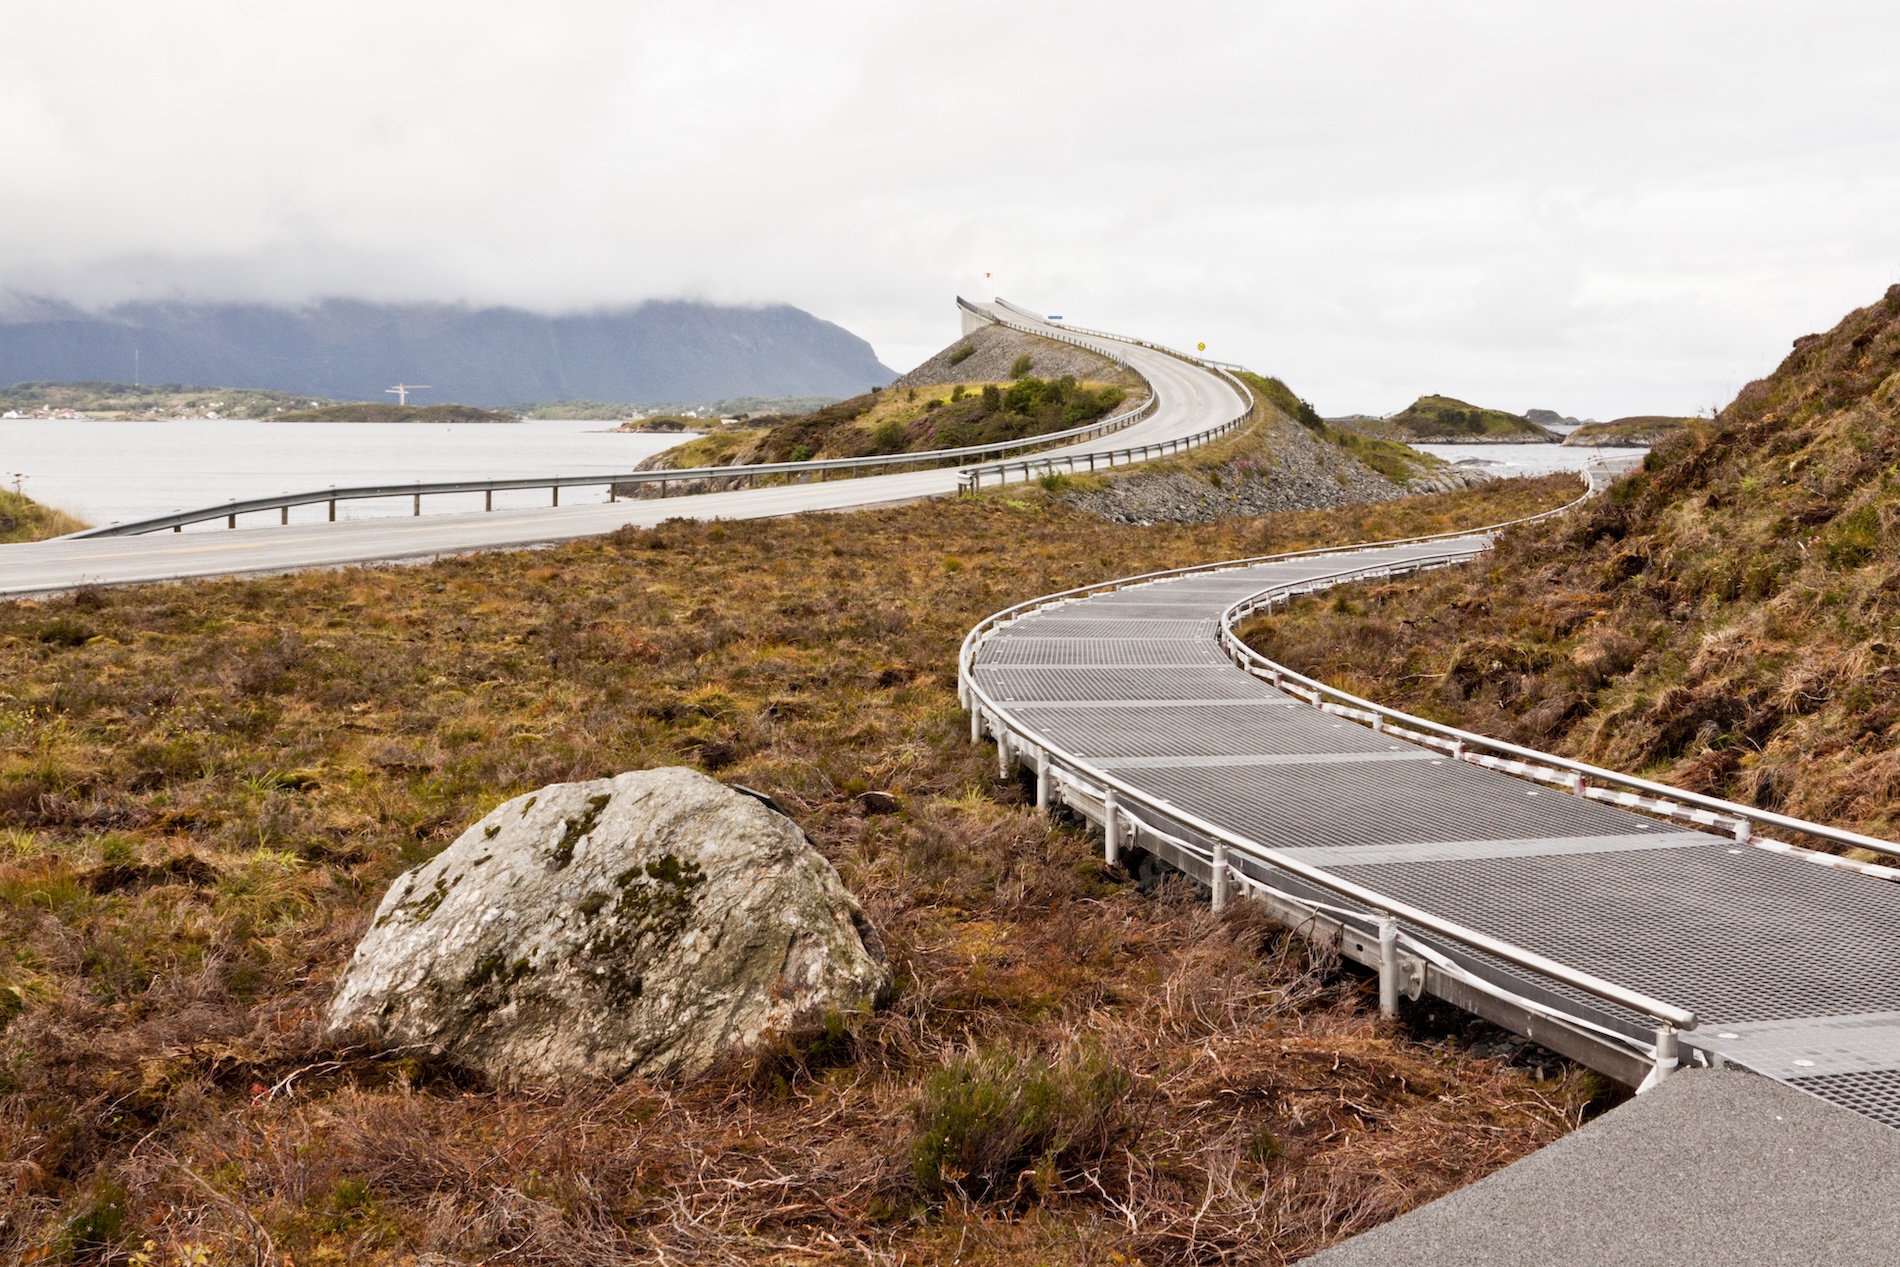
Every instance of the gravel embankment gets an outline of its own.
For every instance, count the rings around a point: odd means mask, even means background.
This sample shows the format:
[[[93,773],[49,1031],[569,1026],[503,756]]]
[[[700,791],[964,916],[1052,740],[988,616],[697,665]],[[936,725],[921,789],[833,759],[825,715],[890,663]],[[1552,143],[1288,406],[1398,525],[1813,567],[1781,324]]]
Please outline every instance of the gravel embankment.
[[[1120,524],[1200,523],[1286,511],[1318,510],[1472,486],[1489,481],[1489,476],[1444,467],[1400,485],[1371,470],[1281,417],[1260,424],[1255,443],[1223,464],[1206,468],[1169,463],[1161,468],[1114,477],[1104,488],[1070,490],[1061,500]]]

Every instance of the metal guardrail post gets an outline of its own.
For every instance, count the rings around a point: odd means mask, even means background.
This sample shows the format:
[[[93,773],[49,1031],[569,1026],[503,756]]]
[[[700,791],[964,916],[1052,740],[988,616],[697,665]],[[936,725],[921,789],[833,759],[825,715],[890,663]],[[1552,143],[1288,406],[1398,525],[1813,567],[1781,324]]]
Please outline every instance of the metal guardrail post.
[[[1656,1028],[1655,1062],[1651,1072],[1637,1088],[1636,1094],[1643,1094],[1663,1082],[1675,1072],[1679,1064],[1678,1030],[1672,1025],[1665,1023]]]
[[[1036,781],[1035,808],[1039,811],[1047,811],[1050,807],[1052,784],[1049,754],[1046,749],[1038,749],[1036,756],[1034,769]]]
[[[337,500],[333,498],[328,501],[328,522],[335,522],[337,517]]]
[[[1399,928],[1398,921],[1390,916],[1381,916],[1378,921],[1379,967],[1379,1009],[1382,1016],[1395,1019],[1398,1014],[1399,982],[1399,964],[1397,946]]]
[[[1111,865],[1118,864],[1120,857],[1120,808],[1117,794],[1111,789],[1105,792],[1103,800],[1104,812],[1103,830],[1104,834],[1104,863]]]
[[[1229,902],[1231,884],[1227,848],[1224,843],[1217,843],[1213,846],[1211,861],[1211,907],[1216,912],[1223,911]]]
[[[493,509],[493,497],[494,489],[485,490],[485,503],[484,510],[491,513]]]

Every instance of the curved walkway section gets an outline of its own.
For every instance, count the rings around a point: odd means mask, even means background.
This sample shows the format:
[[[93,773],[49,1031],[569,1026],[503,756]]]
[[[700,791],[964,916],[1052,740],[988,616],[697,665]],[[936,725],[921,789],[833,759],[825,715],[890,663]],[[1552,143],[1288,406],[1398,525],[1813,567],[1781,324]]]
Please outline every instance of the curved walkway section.
[[[1528,781],[1314,707],[1229,661],[1218,638],[1227,612],[1267,591],[1324,588],[1346,572],[1388,574],[1467,561],[1489,546],[1478,537],[1275,560],[1147,578],[1007,612],[972,631],[959,671],[974,736],[995,735],[1001,759],[1036,771],[1039,804],[1065,803],[1104,828],[1106,854],[1165,862],[1207,885],[1216,904],[1241,891],[1261,899],[1280,920],[1379,970],[1384,1008],[1428,991],[1641,1088],[1683,1063],[1745,1067],[1900,1128],[1900,886],[1870,870],[1814,866],[1809,856],[1694,830]]]
[[[109,585],[223,575],[267,573],[358,563],[423,559],[476,551],[541,545],[599,535],[627,525],[649,527],[670,518],[757,518],[902,502],[957,492],[959,470],[948,467],[889,475],[543,510],[436,515],[238,529],[226,531],[53,541],[0,547],[0,598],[58,591],[90,584]],[[1112,436],[1050,451],[1055,454],[1129,448],[1196,435],[1230,421],[1250,404],[1223,375],[1193,361],[1130,341],[1109,341],[1111,336],[1080,337],[997,304],[967,304],[981,317],[1041,335],[1095,348],[1126,363],[1149,382],[1157,404],[1152,414]]]

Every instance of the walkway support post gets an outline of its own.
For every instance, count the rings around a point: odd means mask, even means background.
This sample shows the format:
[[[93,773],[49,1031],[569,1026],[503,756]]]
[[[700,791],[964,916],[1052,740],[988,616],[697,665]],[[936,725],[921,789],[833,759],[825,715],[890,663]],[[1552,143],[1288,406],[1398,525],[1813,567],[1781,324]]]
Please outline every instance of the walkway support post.
[[[1104,834],[1104,862],[1109,865],[1116,865],[1119,861],[1120,806],[1116,793],[1112,789],[1106,791],[1103,798],[1104,812],[1103,830]]]
[[[1035,806],[1038,811],[1047,811],[1050,806],[1051,783],[1050,760],[1047,750],[1038,750],[1035,761],[1036,793]]]
[[[1010,773],[1011,753],[1011,740],[1007,727],[998,729],[997,746],[999,769],[999,778],[1007,779]]]
[[[1382,1016],[1394,1020],[1398,1014],[1399,982],[1399,964],[1397,948],[1398,921],[1390,916],[1381,916],[1378,923],[1379,959],[1379,1009]]]
[[[1221,912],[1229,902],[1230,879],[1227,848],[1224,843],[1216,843],[1212,849],[1211,905],[1214,912]]]
[[[1656,1029],[1656,1060],[1651,1072],[1637,1089],[1639,1095],[1651,1089],[1671,1076],[1678,1066],[1679,1051],[1678,1046],[1678,1032],[1673,1025],[1665,1023]]]
[[[982,738],[982,714],[980,708],[971,707],[971,744],[978,744]]]

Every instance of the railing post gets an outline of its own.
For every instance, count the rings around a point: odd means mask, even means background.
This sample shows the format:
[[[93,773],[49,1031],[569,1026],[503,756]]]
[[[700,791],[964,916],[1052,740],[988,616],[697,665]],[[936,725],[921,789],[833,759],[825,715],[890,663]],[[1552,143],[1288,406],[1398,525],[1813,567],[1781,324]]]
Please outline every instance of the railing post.
[[[1397,949],[1398,921],[1389,915],[1380,917],[1378,923],[1379,965],[1379,1009],[1382,1016],[1395,1019],[1398,1014],[1399,980],[1399,965]]]
[[[335,523],[337,516],[337,500],[333,498],[328,501],[328,520]]]
[[[1752,824],[1747,818],[1738,818],[1734,829],[1733,837],[1736,842],[1742,844],[1749,844],[1752,840]]]
[[[1637,1089],[1637,1094],[1642,1094],[1658,1085],[1674,1073],[1679,1063],[1678,1033],[1675,1026],[1665,1023],[1656,1029],[1656,1059],[1652,1070]]]
[[[609,495],[609,501],[612,505],[617,502],[617,485],[611,482],[608,483]]]
[[[413,495],[413,516],[419,516],[421,512],[420,506],[421,496],[419,492]]]
[[[485,491],[485,503],[484,510],[492,513],[493,505],[493,489],[489,489]]]
[[[1230,880],[1226,845],[1218,842],[1213,846],[1212,857],[1211,894],[1211,907],[1216,912],[1222,911],[1227,905],[1229,900]]]
[[[288,518],[289,506],[286,504],[280,508],[280,525],[288,525]]]
[[[1038,811],[1047,811],[1050,807],[1052,784],[1049,754],[1045,749],[1039,749],[1036,755],[1035,768],[1036,787],[1035,806]]]
[[[1120,811],[1118,799],[1114,790],[1110,789],[1104,793],[1104,862],[1111,865],[1118,864],[1120,855]]]
[[[232,514],[227,517],[227,526],[231,529],[235,529],[237,516]]]
[[[552,507],[559,507],[559,495],[560,489],[558,484],[551,487],[552,501]]]

